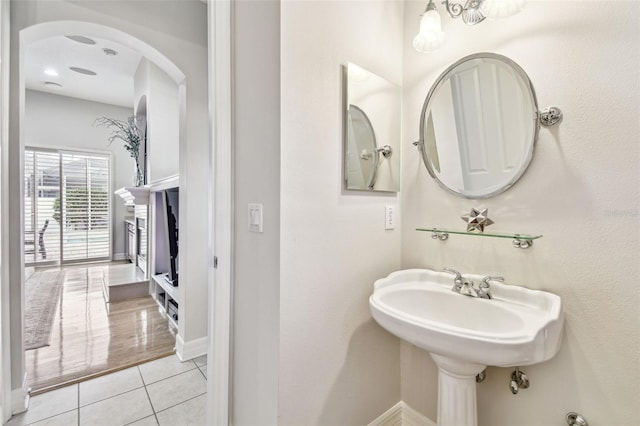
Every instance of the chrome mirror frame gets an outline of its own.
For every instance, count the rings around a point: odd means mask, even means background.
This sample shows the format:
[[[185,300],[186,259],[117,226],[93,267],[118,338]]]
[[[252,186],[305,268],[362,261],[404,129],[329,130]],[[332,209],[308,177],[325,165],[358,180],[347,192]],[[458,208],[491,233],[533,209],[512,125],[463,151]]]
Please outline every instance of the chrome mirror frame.
[[[556,124],[562,120],[562,111],[557,107],[549,107],[543,111],[539,110],[537,98],[532,82],[526,73],[516,62],[505,56],[493,53],[484,52],[466,56],[457,61],[446,69],[436,80],[429,91],[425,100],[420,117],[419,140],[413,143],[420,151],[424,165],[432,178],[446,191],[455,195],[469,199],[484,199],[498,195],[512,187],[524,174],[530,165],[538,138],[540,125],[549,126]],[[535,114],[531,118],[534,123],[534,128],[528,151],[519,171],[506,183],[496,190],[482,195],[470,195],[459,192],[447,186],[439,179],[428,158],[425,140],[425,126],[427,118],[427,113],[432,105],[433,96],[455,68],[464,63],[474,59],[493,59],[504,63],[511,67],[523,81],[528,90]]]
[[[372,152],[369,155],[368,159],[373,159],[373,164],[372,171],[366,183],[366,187],[370,190],[374,187],[377,175],[377,170],[379,163],[379,159],[377,141],[376,135],[370,120],[367,114],[358,106],[353,104],[349,104],[347,110],[347,114],[350,118],[351,114],[351,108],[353,108],[360,113],[362,117],[365,121],[371,130],[373,146]],[[347,155],[346,151],[344,155]]]

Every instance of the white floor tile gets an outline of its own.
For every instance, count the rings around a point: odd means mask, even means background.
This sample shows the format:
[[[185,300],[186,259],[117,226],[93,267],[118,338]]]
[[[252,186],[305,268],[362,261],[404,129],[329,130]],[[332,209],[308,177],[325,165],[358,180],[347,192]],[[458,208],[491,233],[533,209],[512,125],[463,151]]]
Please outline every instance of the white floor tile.
[[[199,368],[200,367],[207,364],[207,355],[203,355],[203,356],[198,357],[193,360],[196,364]]]
[[[206,424],[206,394],[192,399],[158,413],[157,415],[160,426],[189,426],[187,425],[200,426]]]
[[[200,371],[196,369],[160,381],[147,386],[147,390],[155,411],[158,412],[175,405],[202,394],[206,393],[206,382]]]
[[[200,370],[203,375],[204,375],[205,379],[207,378],[207,366],[206,364],[204,365],[199,367]]]
[[[153,410],[146,392],[144,388],[140,388],[108,399],[85,406],[80,408],[80,426],[84,425],[91,426],[106,425],[110,426],[123,425],[145,418],[153,414]]]
[[[145,384],[149,385],[150,384],[174,375],[197,368],[193,361],[181,362],[175,354],[171,356],[162,358],[138,366],[141,372]]]
[[[76,426],[78,423],[78,409],[75,410],[42,420],[32,424],[29,426]]]
[[[82,406],[123,393],[139,388],[144,386],[139,370],[135,367],[130,368],[80,383],[79,386],[80,406]]]
[[[132,423],[126,426],[158,426],[158,423],[154,414],[153,416],[146,417],[142,419]]]
[[[41,394],[34,397],[30,398],[29,408],[27,412],[14,416],[10,420],[7,425],[12,426],[24,425],[36,422],[78,408],[78,385],[73,385]]]

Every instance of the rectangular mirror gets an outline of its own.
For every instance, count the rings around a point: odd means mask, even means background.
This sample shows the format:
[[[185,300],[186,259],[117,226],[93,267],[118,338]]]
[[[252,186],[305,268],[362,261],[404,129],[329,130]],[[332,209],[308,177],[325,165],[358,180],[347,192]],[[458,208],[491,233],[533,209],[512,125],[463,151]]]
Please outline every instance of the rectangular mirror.
[[[355,190],[399,192],[400,161],[401,117],[401,92],[400,87],[352,63],[348,63],[343,69],[345,94],[343,128],[344,138],[344,176],[346,189]]]

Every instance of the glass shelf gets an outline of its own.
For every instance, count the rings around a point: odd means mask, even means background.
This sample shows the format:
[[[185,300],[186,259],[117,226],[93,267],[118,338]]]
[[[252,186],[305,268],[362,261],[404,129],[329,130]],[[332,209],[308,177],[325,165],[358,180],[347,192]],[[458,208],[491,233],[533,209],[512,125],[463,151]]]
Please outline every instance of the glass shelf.
[[[512,245],[517,248],[528,248],[533,244],[533,240],[539,239],[543,235],[534,235],[515,233],[501,233],[487,232],[483,233],[454,230],[443,228],[416,228],[417,231],[432,232],[432,238],[436,239],[445,240],[448,238],[449,234],[464,235],[500,238],[508,238],[513,240]]]

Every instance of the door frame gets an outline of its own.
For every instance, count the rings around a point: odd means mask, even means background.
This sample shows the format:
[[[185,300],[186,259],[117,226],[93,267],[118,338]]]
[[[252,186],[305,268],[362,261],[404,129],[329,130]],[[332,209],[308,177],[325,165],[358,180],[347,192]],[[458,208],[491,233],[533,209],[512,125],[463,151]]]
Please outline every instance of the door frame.
[[[207,424],[223,426],[231,424],[231,374],[232,308],[231,304],[232,284],[232,215],[233,209],[232,148],[231,35],[231,25],[232,13],[231,0],[207,0],[208,10],[209,91],[208,96],[211,145],[211,182],[209,195],[210,241],[211,251],[209,288],[208,331],[209,338],[207,351],[209,355],[207,368]]]
[[[231,0],[207,0],[208,12],[209,113],[211,145],[210,174],[211,179],[210,230],[211,262],[210,266],[208,324],[209,340],[207,349],[209,354],[207,392],[207,424],[228,425],[230,420],[231,394],[231,342],[232,224],[232,126],[231,107],[232,103],[231,82]],[[10,419],[12,402],[10,351],[9,291],[8,236],[9,225],[7,220],[9,203],[8,191],[9,105],[9,78],[10,36],[9,1],[0,1],[0,216],[3,220],[0,225],[0,334],[0,423]],[[217,257],[217,269],[214,262]]]
[[[9,247],[8,240],[9,231],[8,216],[9,190],[8,179],[9,175],[8,170],[9,161],[8,157],[9,139],[9,72],[10,40],[10,1],[0,1],[0,220],[0,323],[3,327],[0,327],[0,423],[4,423],[11,415],[12,402],[11,397],[10,331],[9,288],[9,261],[8,251]]]

